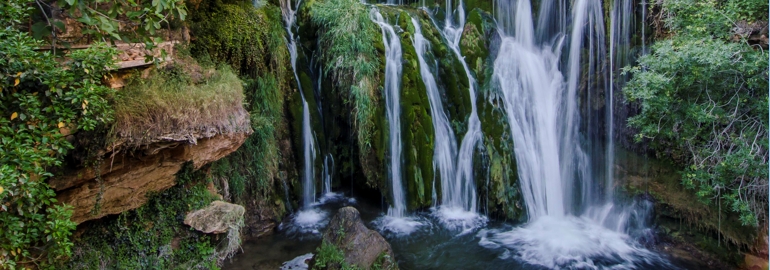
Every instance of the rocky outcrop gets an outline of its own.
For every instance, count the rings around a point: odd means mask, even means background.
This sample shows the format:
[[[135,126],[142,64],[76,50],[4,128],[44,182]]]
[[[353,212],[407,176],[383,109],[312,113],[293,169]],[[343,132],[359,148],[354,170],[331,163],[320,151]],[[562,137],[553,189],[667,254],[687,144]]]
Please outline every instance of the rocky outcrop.
[[[357,209],[350,206],[339,209],[337,214],[331,220],[323,237],[324,242],[332,244],[344,254],[344,263],[350,266],[357,267],[363,269],[371,269],[376,263],[380,269],[398,269],[392,249],[389,243],[378,232],[368,229],[361,220],[360,215]],[[327,264],[325,269],[336,269],[333,265]],[[311,269],[319,268],[314,265],[316,258],[311,263]]]
[[[175,175],[186,162],[191,162],[196,170],[204,165],[217,160],[236,150],[248,138],[249,133],[232,133],[199,140],[193,145],[183,142],[165,142],[155,143],[137,150],[126,153],[109,153],[105,155],[100,165],[81,169],[50,180],[49,185],[56,190],[58,202],[74,206],[72,221],[78,223],[137,208],[147,201],[147,193],[164,190],[175,185]]]
[[[228,232],[232,228],[238,228],[243,226],[243,220],[245,208],[242,206],[221,201],[213,201],[210,205],[205,208],[194,211],[187,214],[183,223],[203,233],[211,233],[216,234]]]

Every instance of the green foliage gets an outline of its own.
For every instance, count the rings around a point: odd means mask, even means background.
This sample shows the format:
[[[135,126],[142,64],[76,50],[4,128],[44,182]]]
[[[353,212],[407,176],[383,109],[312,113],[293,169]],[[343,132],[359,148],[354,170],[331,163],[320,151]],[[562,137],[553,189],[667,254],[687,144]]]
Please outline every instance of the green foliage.
[[[362,153],[367,153],[371,147],[371,138],[375,123],[375,111],[379,101],[378,78],[380,63],[374,44],[381,38],[379,28],[369,19],[369,9],[361,2],[354,0],[321,0],[309,2],[310,20],[313,25],[318,28],[318,39],[323,49],[320,56],[325,73],[333,79],[340,94],[346,94],[353,104],[359,146]]]
[[[249,84],[247,93],[251,96],[251,121],[254,132],[237,151],[214,163],[214,175],[228,181],[229,192],[236,202],[245,202],[244,194],[258,195],[266,198],[270,196],[273,190],[273,181],[276,177],[278,172],[278,162],[281,156],[278,146],[278,129],[282,128],[283,115],[282,106],[283,95],[276,86],[277,82],[272,74],[268,73],[263,77],[259,77],[256,81]]]
[[[380,254],[372,265],[371,269],[374,270],[388,270],[393,269],[396,264],[393,260],[393,258],[385,252],[380,253]]]
[[[760,20],[765,20],[768,13],[768,2],[761,0],[729,0],[725,1],[709,0],[698,1],[696,0],[669,0],[661,2],[664,10],[666,27],[670,30],[681,36],[709,36],[719,38],[727,38],[732,35],[731,31],[738,21],[754,22]]]
[[[69,52],[66,59],[56,59],[53,54],[35,50],[45,45],[18,28],[26,27],[30,12],[39,7],[46,19],[45,28],[35,23],[30,30],[37,35],[41,30],[50,31],[52,27],[62,27],[61,23],[49,19],[48,12],[53,1],[31,0],[13,0],[0,3],[0,52],[0,111],[4,112],[0,120],[0,268],[11,269],[26,267],[49,268],[59,264],[71,254],[72,244],[69,237],[76,224],[70,221],[71,207],[56,204],[55,193],[44,181],[53,175],[48,170],[61,165],[63,157],[74,147],[64,137],[78,131],[90,132],[112,121],[113,113],[108,103],[114,91],[102,84],[114,66],[115,50],[103,43],[92,44],[89,49]],[[118,1],[110,5],[98,4],[96,0],[60,0],[59,7],[65,8],[89,26],[86,31],[93,30],[95,35],[127,40],[128,36],[117,33],[116,18],[130,6],[132,10],[152,8],[141,15],[120,15],[120,21],[150,24],[154,29],[169,16],[183,16],[184,10],[173,1],[160,0],[138,5],[131,1]],[[137,31],[129,26],[122,28],[139,34],[152,32]]]
[[[109,39],[118,41],[133,42],[144,42],[149,48],[153,48],[153,43],[159,40],[153,38],[157,30],[159,30],[172,19],[185,20],[187,13],[183,0],[159,0],[147,1],[125,0],[110,1],[98,0],[34,0],[43,13],[46,21],[33,25],[32,30],[37,35],[52,35],[55,42],[55,33],[52,28],[64,29],[63,23],[54,20],[50,11],[42,8],[54,6],[67,10],[69,15],[85,26],[81,30],[82,35],[87,35],[97,40]]]
[[[234,4],[229,1],[203,1],[194,11],[192,29],[197,38],[192,49],[195,54],[211,58],[214,62],[228,64],[240,72],[245,88],[246,106],[251,116],[252,134],[237,151],[218,161],[212,165],[214,177],[227,182],[228,194],[234,202],[247,203],[250,196],[262,196],[266,202],[273,193],[273,181],[277,177],[281,155],[278,145],[279,140],[286,132],[284,110],[284,101],[293,80],[290,71],[289,55],[285,42],[285,36],[280,9],[272,5],[267,5],[257,8],[245,2]],[[216,182],[221,185],[221,181]]]
[[[729,1],[723,5],[710,1],[671,0],[664,2],[663,9],[671,15],[668,19],[669,26],[674,34],[670,39],[659,41],[653,46],[653,53],[639,58],[639,66],[625,69],[634,76],[624,90],[627,100],[641,103],[641,113],[629,119],[629,125],[639,130],[637,141],[651,139],[651,144],[660,154],[671,158],[686,168],[681,172],[684,186],[693,189],[703,202],[723,203],[739,215],[742,224],[755,226],[760,222],[766,222],[767,207],[768,151],[767,133],[768,97],[768,52],[755,49],[743,42],[728,42],[733,22],[753,13],[744,8],[749,1]],[[762,14],[767,14],[767,3],[751,7],[764,10]]]
[[[12,27],[24,18],[4,18],[0,31],[0,82],[0,111],[4,112],[0,120],[0,193],[0,268],[11,268],[34,265],[45,269],[70,255],[72,245],[68,238],[76,225],[69,220],[72,208],[55,204],[55,192],[45,183],[45,179],[52,176],[48,169],[61,165],[63,157],[72,146],[64,137],[76,130],[89,131],[112,120],[112,112],[108,105],[108,99],[113,91],[101,84],[116,52],[104,44],[95,44],[89,49],[72,52],[64,63],[58,63],[51,53],[34,51],[41,44],[28,35]],[[24,16],[26,11],[18,9],[28,1],[14,1],[0,8],[16,16]]]
[[[286,48],[284,35],[285,31],[281,23],[281,12],[279,8],[269,5],[258,9],[245,2],[240,4],[222,4],[217,1],[207,1],[198,8],[193,15],[193,23],[191,28],[196,37],[192,50],[195,55],[207,55],[217,62],[227,63],[242,74],[255,78],[267,72],[268,68],[277,72],[276,77],[281,84],[287,83],[281,80],[285,75],[286,68],[290,66],[288,62],[288,52]]]
[[[345,260],[345,256],[343,251],[334,245],[324,240],[321,245],[321,246],[316,249],[315,255],[313,259],[315,263],[312,265],[312,269],[333,269],[354,270],[359,268],[354,266],[350,266]]]
[[[75,241],[74,255],[66,269],[217,269],[217,245],[220,241],[224,243],[228,239],[215,240],[213,236],[201,233],[182,224],[187,212],[206,207],[214,199],[206,188],[203,172],[193,172],[192,165],[188,163],[177,175],[177,185],[171,188],[151,196],[150,200],[141,207],[131,211],[124,212],[117,216],[104,219],[88,225],[88,230]]]

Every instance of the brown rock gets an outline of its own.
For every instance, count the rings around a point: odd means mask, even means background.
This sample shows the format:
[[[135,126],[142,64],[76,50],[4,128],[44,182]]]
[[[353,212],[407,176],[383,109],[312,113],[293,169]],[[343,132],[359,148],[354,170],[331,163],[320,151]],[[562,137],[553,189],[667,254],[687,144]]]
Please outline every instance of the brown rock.
[[[381,269],[398,269],[392,249],[389,243],[378,232],[368,229],[361,220],[360,215],[357,209],[348,206],[340,209],[330,222],[323,236],[323,241],[330,242],[345,253],[345,262],[350,265],[365,269],[370,269],[377,260],[383,255],[390,259],[381,260]]]
[[[185,162],[192,161],[193,166],[197,169],[206,164],[217,160],[236,150],[248,138],[248,133],[236,133],[228,135],[219,135],[209,138],[198,140],[196,145],[190,145],[182,142],[166,143],[148,146],[146,151],[135,151],[130,154],[107,154],[98,170],[101,179],[96,178],[97,174],[93,167],[85,168],[50,180],[49,185],[56,190],[58,201],[74,206],[72,220],[78,224],[88,220],[100,218],[107,215],[120,213],[124,211],[137,208],[147,202],[147,192],[164,190],[175,185],[175,175],[182,167]],[[161,148],[158,152],[149,150]],[[98,200],[99,208],[95,209]],[[144,153],[153,153],[148,156]]]
[[[763,270],[768,269],[768,261],[767,257],[763,258],[758,257],[750,254],[745,254],[744,263],[744,264],[745,269],[756,270]]]
[[[210,205],[205,208],[197,210],[187,214],[183,223],[203,233],[211,233],[216,234],[228,232],[231,228],[239,228],[243,226],[243,218],[245,210],[243,206],[242,206],[221,201],[213,201]]]

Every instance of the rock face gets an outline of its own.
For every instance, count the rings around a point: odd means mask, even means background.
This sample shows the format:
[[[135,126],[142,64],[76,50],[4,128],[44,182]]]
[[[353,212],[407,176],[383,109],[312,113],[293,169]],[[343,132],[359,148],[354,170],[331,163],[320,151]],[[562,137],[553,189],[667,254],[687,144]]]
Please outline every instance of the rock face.
[[[213,233],[215,234],[224,233],[233,228],[241,227],[243,224],[243,217],[246,209],[242,206],[221,201],[215,201],[205,208],[197,210],[187,214],[184,220],[184,224],[188,225],[197,230],[204,233]]]
[[[124,211],[137,208],[147,201],[146,193],[154,191],[160,191],[175,185],[175,175],[182,167],[185,162],[191,161],[196,169],[221,158],[236,150],[248,138],[249,133],[234,133],[198,140],[196,145],[190,145],[185,142],[171,142],[155,143],[136,151],[105,156],[100,166],[81,169],[50,180],[49,185],[56,190],[58,201],[74,206],[72,220],[78,224],[88,220],[101,218],[107,215],[120,213]]]
[[[323,236],[323,240],[334,245],[344,253],[344,261],[349,265],[358,267],[364,269],[371,269],[374,264],[380,259],[380,269],[398,269],[394,257],[390,244],[378,232],[368,229],[361,220],[360,215],[357,209],[348,206],[340,209],[330,222]],[[382,256],[388,256],[389,259],[381,260]]]

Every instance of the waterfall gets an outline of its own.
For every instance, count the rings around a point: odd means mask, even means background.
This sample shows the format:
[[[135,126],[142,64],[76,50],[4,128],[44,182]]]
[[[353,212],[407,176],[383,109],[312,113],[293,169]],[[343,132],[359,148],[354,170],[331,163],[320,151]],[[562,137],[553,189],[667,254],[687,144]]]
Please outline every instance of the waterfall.
[[[390,155],[389,170],[389,176],[391,184],[392,194],[392,204],[388,211],[388,216],[403,217],[406,213],[406,202],[405,193],[402,182],[402,157],[401,126],[400,115],[401,111],[400,104],[400,89],[402,66],[402,54],[401,45],[393,26],[387,23],[377,9],[372,9],[370,16],[372,20],[380,26],[382,33],[385,49],[386,61],[384,92],[386,103],[386,114],[389,125],[389,151]]]
[[[607,133],[606,166],[607,184],[607,197],[611,198],[614,193],[612,186],[611,180],[614,175],[614,136],[615,132],[614,125],[614,113],[615,89],[623,87],[628,78],[620,73],[620,69],[631,63],[630,57],[630,53],[632,29],[631,24],[634,20],[632,5],[633,0],[618,0],[613,2],[610,23],[610,51],[609,55],[610,59],[610,78],[608,101],[607,99],[608,108],[606,113]]]
[[[581,54],[584,50],[583,41],[587,30],[589,36],[587,47],[589,54],[587,68],[600,74],[587,73],[588,103],[595,80],[601,80],[601,62],[595,61],[602,52],[603,39],[601,9],[599,1],[583,0],[575,1],[572,15],[573,27],[568,43],[568,54],[565,79],[560,70],[560,54],[565,35],[555,40],[538,42],[531,12],[531,3],[526,0],[519,0],[514,7],[506,6],[497,10],[513,10],[515,19],[511,25],[502,25],[501,31],[503,36],[498,56],[495,60],[493,78],[499,89],[513,136],[521,186],[530,219],[548,215],[579,214],[582,209],[574,209],[573,205],[583,206],[591,204],[595,196],[594,174],[591,168],[590,152],[583,150],[579,132],[580,114],[577,100],[581,77]],[[574,186],[582,182],[581,189],[575,191]],[[560,36],[542,31],[546,35]],[[547,15],[552,13],[543,11]]]
[[[302,138],[303,140],[303,156],[304,160],[303,175],[303,207],[308,208],[315,200],[315,188],[314,177],[315,179],[314,167],[316,154],[313,135],[310,123],[310,117],[308,104],[304,97],[301,93],[303,105]]]
[[[323,173],[323,189],[322,191],[324,195],[329,195],[332,193],[331,186],[332,175],[334,170],[335,165],[333,156],[330,153],[325,156],[324,160]]]
[[[296,12],[302,0],[297,1],[294,7],[291,6],[291,0],[282,0],[280,1],[285,28],[288,34],[287,43],[288,49],[290,53],[291,64],[297,86],[301,95],[303,106],[302,137],[303,143],[303,160],[304,164],[303,171],[303,208],[308,208],[315,200],[315,185],[314,181],[315,175],[314,167],[316,154],[314,134],[312,132],[309,107],[304,95],[301,84],[297,75],[296,67],[297,53],[297,41],[298,37],[293,33],[292,28],[295,27],[296,16]]]
[[[518,167],[519,181],[529,220],[528,224],[508,231],[488,230],[480,232],[481,245],[490,248],[501,246],[514,249],[522,261],[551,268],[631,268],[659,257],[635,243],[627,234],[631,219],[640,220],[643,215],[632,206],[622,207],[613,202],[612,158],[601,156],[611,154],[613,145],[601,145],[599,122],[594,106],[598,96],[613,91],[605,80],[611,73],[605,69],[604,26],[601,0],[576,0],[572,2],[571,13],[566,12],[565,4],[559,0],[546,0],[542,2],[538,25],[534,24],[530,0],[497,0],[496,5],[499,31],[502,38],[495,62],[492,80],[498,99],[503,105],[515,146],[514,153]],[[607,131],[611,138],[612,126],[608,124]],[[614,42],[615,32],[611,32],[611,42]],[[567,53],[566,58],[560,57],[563,50]],[[612,105],[610,96],[604,101]],[[558,25],[567,21],[572,25]]]
[[[415,29],[413,40],[413,44],[418,58],[422,80],[426,88],[427,94],[429,100],[433,125],[435,134],[434,153],[433,159],[434,169],[440,176],[442,189],[442,206],[457,207],[463,207],[466,198],[463,198],[462,191],[463,187],[454,182],[455,178],[455,159],[457,155],[457,142],[449,121],[446,115],[437,84],[435,78],[430,69],[431,67],[424,58],[430,45],[421,32],[420,22],[416,19],[412,17],[412,23]]]
[[[469,93],[471,104],[471,113],[468,120],[468,126],[467,131],[462,140],[457,154],[455,174],[455,179],[451,182],[452,179],[444,179],[442,173],[442,203],[451,208],[457,208],[460,210],[473,213],[477,213],[477,198],[474,181],[473,164],[473,156],[475,147],[482,137],[481,124],[477,113],[476,102],[476,83],[465,60],[460,51],[460,40],[465,24],[465,13],[462,0],[458,0],[457,11],[457,21],[455,21],[452,10],[452,0],[446,0],[446,6],[447,12],[442,33],[448,42],[448,46],[460,61],[462,65],[469,83]]]

